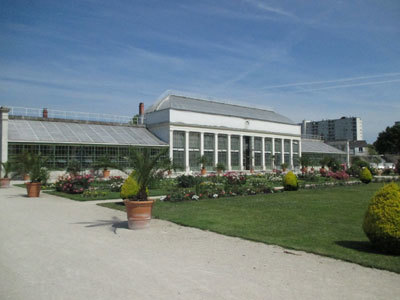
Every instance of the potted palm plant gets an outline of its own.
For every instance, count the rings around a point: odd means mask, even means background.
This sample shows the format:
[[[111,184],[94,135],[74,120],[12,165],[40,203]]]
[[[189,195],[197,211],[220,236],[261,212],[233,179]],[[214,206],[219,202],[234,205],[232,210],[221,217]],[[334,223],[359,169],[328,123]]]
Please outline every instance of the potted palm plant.
[[[98,161],[94,164],[94,167],[97,169],[103,169],[103,178],[107,178],[110,176],[110,172],[109,168],[118,168],[117,164],[112,161],[108,156],[104,155],[105,156],[100,157]]]
[[[3,168],[4,172],[3,178],[0,179],[0,184],[1,188],[8,188],[10,185],[10,178],[8,177],[13,168],[13,166],[11,162],[9,161],[1,163],[1,164]]]
[[[71,160],[73,161],[70,161],[66,169],[66,171],[71,175],[69,176],[74,177],[78,175],[81,171],[81,166],[80,162],[76,160]]]
[[[167,156],[168,148],[163,149],[157,154],[153,156],[151,154],[151,149],[145,148],[141,150],[133,149],[130,152],[130,160],[134,170],[125,181],[121,189],[121,197],[124,201],[126,207],[129,229],[138,229],[148,227],[151,219],[151,213],[154,200],[148,198],[148,187],[160,171],[165,172],[170,166],[170,161]]]
[[[30,180],[29,179],[29,173],[31,169],[34,162],[34,155],[28,151],[24,151],[18,155],[16,167],[16,171],[22,176],[24,181]]]
[[[206,169],[205,167],[208,162],[208,160],[206,156],[205,155],[201,155],[203,156],[199,157],[198,161],[201,165],[201,175],[205,175],[206,173]]]
[[[32,156],[32,162],[31,169],[29,173],[30,178],[30,182],[26,183],[28,197],[40,197],[41,185],[48,181],[49,175],[47,169],[41,166],[41,158],[38,156]]]
[[[224,171],[225,171],[225,165],[222,163],[218,163],[215,168],[217,172],[218,176],[219,175]]]

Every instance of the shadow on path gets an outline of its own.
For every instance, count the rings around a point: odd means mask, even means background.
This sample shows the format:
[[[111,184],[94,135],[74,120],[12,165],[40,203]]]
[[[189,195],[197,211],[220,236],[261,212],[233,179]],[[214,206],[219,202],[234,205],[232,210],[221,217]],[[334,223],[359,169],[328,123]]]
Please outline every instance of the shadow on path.
[[[106,226],[110,226],[110,230],[114,232],[115,235],[117,230],[117,229],[121,228],[122,229],[128,229],[128,223],[129,222],[120,220],[118,217],[112,217],[112,220],[98,220],[90,222],[80,222],[74,223],[72,224],[77,224],[86,225],[85,227],[89,228],[94,227]]]

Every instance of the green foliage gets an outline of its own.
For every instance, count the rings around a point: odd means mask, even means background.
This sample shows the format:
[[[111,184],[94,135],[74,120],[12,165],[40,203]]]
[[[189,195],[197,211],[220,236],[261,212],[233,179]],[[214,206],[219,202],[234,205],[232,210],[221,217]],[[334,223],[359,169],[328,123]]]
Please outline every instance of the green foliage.
[[[111,160],[108,156],[104,155],[103,155],[93,164],[93,168],[96,170],[102,169],[106,170],[109,168],[118,168],[118,165]]]
[[[24,151],[18,155],[16,161],[17,161],[16,166],[16,170],[20,175],[24,175],[29,173],[31,170],[33,166],[34,162],[34,154],[31,153],[27,151]]]
[[[134,172],[132,172],[132,173],[124,182],[121,188],[121,190],[120,195],[122,199],[136,199],[137,196],[139,192],[139,187],[140,189],[138,182],[136,181]]]
[[[310,166],[311,162],[310,158],[306,156],[302,156],[301,158],[300,156],[300,163],[302,168],[308,168],[306,167]]]
[[[373,144],[375,148],[380,154],[384,154],[388,153],[393,154],[400,154],[400,125],[395,125],[391,127],[387,127],[386,130],[379,133],[377,140]]]
[[[347,171],[348,174],[355,177],[360,176],[362,168],[370,168],[370,164],[367,162],[358,157],[355,157],[352,159],[351,166]]]
[[[1,163],[1,164],[3,168],[4,172],[3,178],[8,178],[9,174],[13,171],[14,167],[14,165],[9,161],[8,161]]]
[[[223,170],[224,172],[226,168],[224,164],[222,163],[218,163],[216,166],[216,170],[219,171],[223,172]]]
[[[281,169],[284,170],[286,170],[288,168],[288,164],[286,163],[282,163],[281,165]]]
[[[396,164],[395,167],[396,172],[399,174],[400,174],[400,159],[399,159]]]
[[[198,163],[200,163],[202,167],[202,168],[206,168],[204,167],[208,164],[208,160],[206,156],[204,155],[200,157],[199,156]]]
[[[136,197],[138,201],[147,201],[147,194],[148,188],[151,183],[156,177],[158,172],[165,172],[170,166],[170,160],[167,154],[169,150],[168,148],[160,149],[157,154],[152,154],[152,150],[148,148],[144,148],[140,150],[132,148],[130,152],[130,160],[133,167],[135,171],[133,174],[134,179],[136,180],[139,185],[139,191]]]
[[[43,163],[41,157],[36,155],[32,155],[31,158],[31,163],[29,175],[30,175],[30,181],[33,182],[39,182],[43,184],[44,185],[46,185],[49,178],[49,173],[47,169],[43,167],[42,166]]]
[[[372,175],[368,168],[364,167],[360,172],[360,179],[363,183],[367,184],[371,182],[373,177],[372,176]]]
[[[196,184],[198,180],[197,178],[191,175],[181,175],[176,178],[178,186],[182,188],[187,188],[194,187]]]
[[[70,161],[66,169],[66,171],[74,175],[76,175],[80,173],[81,171],[81,166],[80,162],[76,160],[71,160],[73,161]]]
[[[400,188],[396,183],[391,183],[386,185],[377,192],[371,200],[364,219],[363,228],[365,233],[373,244],[380,249],[385,252],[396,254],[400,254]]]
[[[298,190],[299,186],[297,177],[296,176],[292,171],[289,171],[284,177],[283,181],[284,189],[288,191],[293,191]]]

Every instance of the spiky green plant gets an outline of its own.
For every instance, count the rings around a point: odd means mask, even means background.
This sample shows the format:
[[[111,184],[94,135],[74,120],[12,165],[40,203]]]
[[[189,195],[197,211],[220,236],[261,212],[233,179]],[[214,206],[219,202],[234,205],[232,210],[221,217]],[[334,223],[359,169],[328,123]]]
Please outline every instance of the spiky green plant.
[[[157,154],[153,155],[151,153],[151,149],[147,148],[139,149],[132,149],[130,152],[130,160],[133,167],[135,171],[132,175],[138,184],[139,186],[139,190],[136,196],[136,201],[147,201],[148,198],[147,191],[150,184],[156,177],[158,172],[164,172],[170,168],[171,163],[167,155],[169,149],[167,148],[160,150]]]

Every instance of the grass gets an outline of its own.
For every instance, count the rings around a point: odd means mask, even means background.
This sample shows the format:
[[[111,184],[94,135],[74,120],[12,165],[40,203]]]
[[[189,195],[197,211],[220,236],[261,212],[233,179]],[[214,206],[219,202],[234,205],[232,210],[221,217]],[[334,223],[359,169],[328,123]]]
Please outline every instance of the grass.
[[[190,226],[223,234],[260,242],[279,245],[286,248],[302,250],[351,262],[370,267],[378,268],[400,273],[400,256],[393,256],[380,253],[372,247],[362,229],[364,215],[371,197],[382,184],[373,183],[368,185],[347,186],[279,193],[263,195],[226,198],[174,203],[157,201],[154,206],[153,217],[162,219],[186,226]],[[124,210],[124,206],[114,203],[101,205],[107,207]]]
[[[106,195],[100,195],[96,197],[84,197],[83,198],[81,194],[70,194],[53,190],[45,190],[44,193],[66,198],[77,201],[84,201],[103,200],[116,199],[120,199],[120,193],[118,192],[112,192],[105,190],[103,192],[107,192]],[[157,196],[164,195],[168,192],[167,191],[160,189],[150,189],[149,192],[149,196]],[[14,186],[20,187],[22,188],[26,188],[25,184],[14,184]],[[100,194],[103,190],[99,190]]]

